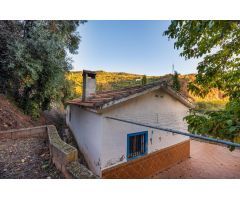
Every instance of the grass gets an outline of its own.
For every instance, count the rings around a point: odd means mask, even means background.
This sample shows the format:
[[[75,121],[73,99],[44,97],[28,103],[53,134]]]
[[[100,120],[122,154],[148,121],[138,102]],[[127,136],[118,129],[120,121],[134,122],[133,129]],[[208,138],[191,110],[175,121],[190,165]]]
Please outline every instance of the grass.
[[[195,102],[195,105],[197,110],[210,111],[216,111],[224,109],[226,104],[229,101],[226,99],[220,99],[218,100],[199,100]]]

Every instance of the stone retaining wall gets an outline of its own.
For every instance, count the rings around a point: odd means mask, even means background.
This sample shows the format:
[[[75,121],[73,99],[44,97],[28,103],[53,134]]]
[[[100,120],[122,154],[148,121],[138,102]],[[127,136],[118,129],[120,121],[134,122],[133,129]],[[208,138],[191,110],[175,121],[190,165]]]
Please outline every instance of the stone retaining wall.
[[[39,126],[37,127],[24,128],[18,129],[13,129],[5,131],[0,131],[0,139],[13,139],[28,138],[32,137],[43,138],[47,138],[47,126]]]
[[[97,178],[96,175],[95,175],[85,166],[81,164],[77,161],[73,161],[75,162],[70,162],[67,166],[67,168],[66,166],[68,172],[70,176],[71,177],[81,179],[93,179]]]
[[[60,137],[54,125],[48,125],[46,126],[31,127],[29,128],[15,129],[4,131],[0,131],[0,140],[5,139],[14,139],[12,140],[18,139],[29,138],[33,137],[40,138],[45,138],[49,140],[49,147],[51,159],[52,163],[55,164],[56,168],[61,171],[66,178],[96,178],[96,176],[89,170],[78,162],[78,152],[76,148],[64,142]]]
[[[56,126],[50,125],[46,127],[48,128],[47,129],[49,141],[50,155],[52,159],[52,161],[59,170],[62,171],[62,172],[66,178],[73,178],[66,168],[67,164],[71,163],[72,162],[77,161],[78,157],[78,153],[76,148],[64,142],[60,137],[55,127]]]

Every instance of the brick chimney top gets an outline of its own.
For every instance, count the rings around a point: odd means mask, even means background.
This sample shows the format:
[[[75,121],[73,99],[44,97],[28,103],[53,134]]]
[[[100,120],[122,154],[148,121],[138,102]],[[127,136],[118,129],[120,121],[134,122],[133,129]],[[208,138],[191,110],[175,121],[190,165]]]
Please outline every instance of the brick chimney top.
[[[93,94],[97,93],[96,92],[96,73],[95,71],[83,70],[82,77],[83,75],[83,86],[82,101],[84,101]]]

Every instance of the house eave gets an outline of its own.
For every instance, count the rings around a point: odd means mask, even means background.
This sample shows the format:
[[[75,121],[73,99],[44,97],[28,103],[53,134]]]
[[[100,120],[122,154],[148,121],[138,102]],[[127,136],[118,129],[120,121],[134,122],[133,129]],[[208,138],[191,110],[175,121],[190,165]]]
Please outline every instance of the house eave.
[[[183,96],[179,93],[175,91],[171,88],[165,84],[160,84],[153,87],[147,89],[141,92],[135,93],[125,97],[123,97],[119,99],[114,99],[108,102],[98,105],[97,105],[94,107],[90,107],[82,105],[78,105],[77,103],[67,103],[71,105],[71,104],[75,105],[84,109],[92,112],[101,114],[102,113],[109,109],[111,107],[129,100],[137,97],[148,93],[156,90],[161,89],[168,94],[179,101],[187,107],[190,108],[194,108],[194,106],[187,98]]]
[[[165,92],[181,102],[183,104],[189,108],[194,108],[194,107],[193,103],[189,101],[186,97],[184,97],[179,93],[175,91],[171,88],[168,86],[166,87],[162,87],[162,88]]]

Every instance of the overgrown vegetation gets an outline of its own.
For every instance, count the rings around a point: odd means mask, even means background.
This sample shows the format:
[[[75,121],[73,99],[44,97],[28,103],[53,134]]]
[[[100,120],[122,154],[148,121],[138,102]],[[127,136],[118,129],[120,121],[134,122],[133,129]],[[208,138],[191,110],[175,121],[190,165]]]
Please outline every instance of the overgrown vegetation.
[[[207,134],[213,137],[224,139],[234,142],[238,141],[240,137],[240,56],[239,48],[240,44],[240,21],[172,21],[165,34],[170,38],[176,40],[174,46],[178,49],[182,49],[181,55],[187,59],[194,58],[201,58],[202,60],[197,67],[198,72],[196,76],[196,79],[189,84],[189,90],[195,95],[203,98],[215,88],[224,92],[224,96],[229,96],[229,101],[226,105],[225,108],[219,111],[212,111],[200,112],[197,110],[193,110],[191,114],[186,117],[190,131],[199,134]]]
[[[8,95],[14,98],[17,103],[26,113],[31,115],[36,118],[38,117],[41,111],[49,109],[52,102],[64,102],[67,97],[71,96],[70,84],[66,78],[65,80],[65,73],[72,69],[71,60],[68,54],[73,54],[77,53],[78,45],[80,41],[80,36],[76,31],[78,26],[85,21],[33,21],[24,20],[20,21],[0,21],[0,92]]]
[[[179,92],[180,90],[181,85],[180,87],[179,75],[177,71],[174,71],[174,74],[172,76],[172,87],[175,91]]]
[[[134,74],[124,73],[107,72],[103,71],[97,71],[97,91],[110,90],[119,89],[132,86],[142,85],[144,77],[147,79],[143,82],[150,83],[159,80],[160,76],[147,76]],[[194,100],[198,109],[205,110],[205,111],[210,110],[218,110],[223,108],[228,101],[228,97],[223,97],[223,93],[219,90],[215,89],[211,90],[204,98],[197,96],[187,90],[187,86],[189,82],[195,80],[195,74],[183,75],[178,74],[178,79],[180,87],[179,93],[180,92],[186,96]],[[70,72],[67,74],[67,78],[71,83],[72,89],[71,93],[73,98],[77,98],[82,95],[82,71],[76,72]],[[170,81],[172,79],[172,75],[166,75],[163,77],[169,77]]]
[[[97,89],[98,91],[109,90],[114,90],[132,86],[140,85],[144,84],[142,82],[144,75],[131,74],[127,73],[119,72],[113,72],[97,71]],[[73,86],[72,89],[72,93],[74,93],[74,97],[78,97],[82,95],[82,74],[81,70],[76,72],[69,72],[66,77],[71,82]],[[146,76],[146,80],[145,78],[146,83],[150,83],[159,80],[159,76]]]
[[[147,83],[147,78],[145,74],[142,78],[142,85],[146,85]]]

